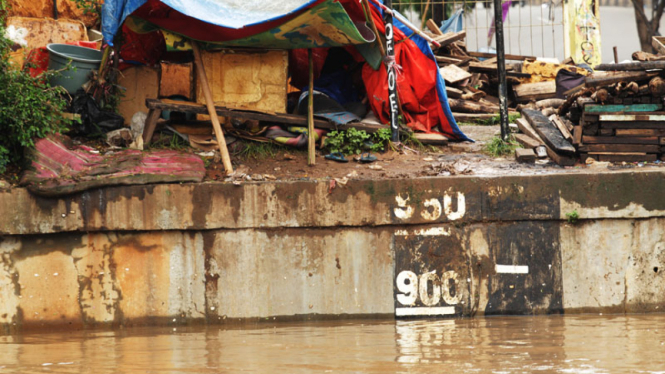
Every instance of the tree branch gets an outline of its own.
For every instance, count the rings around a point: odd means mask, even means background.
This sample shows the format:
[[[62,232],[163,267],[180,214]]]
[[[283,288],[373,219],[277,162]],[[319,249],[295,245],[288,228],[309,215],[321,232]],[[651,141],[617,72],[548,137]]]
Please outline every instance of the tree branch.
[[[653,17],[651,21],[653,33],[652,36],[656,34],[658,32],[660,24],[660,20],[662,16],[665,9],[665,0],[660,0],[656,13]]]

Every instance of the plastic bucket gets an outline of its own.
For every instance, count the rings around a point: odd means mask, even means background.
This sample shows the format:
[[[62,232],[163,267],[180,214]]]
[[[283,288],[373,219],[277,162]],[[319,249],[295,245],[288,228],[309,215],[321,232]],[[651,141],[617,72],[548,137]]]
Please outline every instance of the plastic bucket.
[[[49,70],[62,70],[58,75],[50,79],[51,86],[62,86],[72,95],[88,81],[92,70],[98,70],[103,56],[101,51],[78,46],[62,44],[48,44],[47,49],[49,53]],[[67,68],[71,63],[71,68]]]

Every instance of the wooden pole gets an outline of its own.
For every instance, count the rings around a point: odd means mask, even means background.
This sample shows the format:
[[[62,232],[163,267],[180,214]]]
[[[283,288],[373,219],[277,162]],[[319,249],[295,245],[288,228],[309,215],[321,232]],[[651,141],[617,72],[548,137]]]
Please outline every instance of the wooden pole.
[[[309,84],[308,107],[308,166],[315,166],[315,140],[314,117],[313,97],[314,79],[314,68],[312,48],[308,49],[309,73]]]
[[[427,13],[429,9],[431,0],[428,0],[426,4],[426,6],[421,18],[421,28],[424,29],[425,25],[425,21],[427,18]]]
[[[224,168],[228,174],[232,174],[233,170],[224,135],[216,111],[212,95],[207,78],[198,45],[194,40],[190,40],[194,54],[196,69],[199,79],[201,83],[206,103],[220,151]]]

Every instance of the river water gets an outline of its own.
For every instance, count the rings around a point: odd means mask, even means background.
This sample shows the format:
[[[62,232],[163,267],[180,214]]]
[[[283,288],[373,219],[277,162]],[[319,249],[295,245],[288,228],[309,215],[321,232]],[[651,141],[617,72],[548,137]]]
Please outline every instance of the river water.
[[[665,373],[665,314],[612,316],[594,315],[572,316],[500,317],[450,320],[387,321],[349,321],[302,323],[255,324],[239,327],[135,328],[112,331],[88,331],[0,336],[0,373],[234,373],[238,372],[277,373],[534,373]]]

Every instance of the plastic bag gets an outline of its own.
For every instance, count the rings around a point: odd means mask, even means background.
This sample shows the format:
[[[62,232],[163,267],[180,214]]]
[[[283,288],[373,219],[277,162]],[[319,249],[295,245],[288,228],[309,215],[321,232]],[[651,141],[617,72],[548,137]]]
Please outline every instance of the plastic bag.
[[[81,116],[80,123],[74,123],[73,128],[73,132],[90,137],[98,137],[110,131],[124,127],[124,118],[120,115],[114,112],[101,110],[93,97],[82,90],[78,90],[71,103],[71,112]]]

